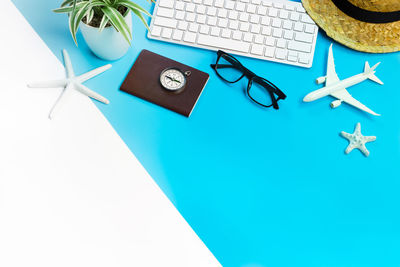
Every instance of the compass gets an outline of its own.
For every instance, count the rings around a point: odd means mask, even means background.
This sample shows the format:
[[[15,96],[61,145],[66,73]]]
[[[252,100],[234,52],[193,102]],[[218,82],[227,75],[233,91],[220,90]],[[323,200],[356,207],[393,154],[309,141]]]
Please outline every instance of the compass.
[[[191,72],[189,71],[183,72],[180,70],[176,68],[168,68],[164,70],[163,70],[160,75],[160,82],[163,87],[168,90],[171,91],[177,92],[182,90],[185,86],[187,81],[187,77],[190,76]]]

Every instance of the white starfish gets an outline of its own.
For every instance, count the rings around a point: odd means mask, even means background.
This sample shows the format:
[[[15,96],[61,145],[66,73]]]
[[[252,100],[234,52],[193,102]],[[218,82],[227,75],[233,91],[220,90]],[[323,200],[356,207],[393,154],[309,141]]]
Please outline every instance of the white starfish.
[[[54,113],[57,106],[65,92],[69,90],[74,89],[80,92],[85,95],[104,103],[107,104],[110,102],[107,99],[83,85],[82,83],[107,70],[112,67],[110,63],[106,65],[95,69],[79,76],[75,76],[72,66],[70,58],[66,50],[63,48],[64,65],[66,70],[67,78],[58,80],[37,82],[28,84],[28,87],[33,88],[47,88],[64,87],[62,92],[56,101],[49,114],[49,118],[51,119]]]
[[[357,123],[354,133],[352,134],[347,133],[342,131],[341,134],[344,138],[348,139],[349,143],[348,147],[346,148],[345,153],[348,154],[355,148],[359,149],[366,157],[368,157],[370,153],[367,149],[365,145],[366,143],[371,142],[376,140],[376,136],[363,136],[361,133],[361,128],[360,123]]]

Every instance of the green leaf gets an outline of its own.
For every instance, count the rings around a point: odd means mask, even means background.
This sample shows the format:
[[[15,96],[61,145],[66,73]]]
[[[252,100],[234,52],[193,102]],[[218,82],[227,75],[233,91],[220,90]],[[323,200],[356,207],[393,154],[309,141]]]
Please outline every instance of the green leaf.
[[[88,7],[90,4],[90,2],[87,2],[79,8],[76,9],[77,12],[73,12],[74,16],[73,20],[72,29],[73,34],[75,37],[80,23],[83,18],[86,14],[88,9]]]
[[[139,18],[147,29],[149,31],[150,31],[149,24],[148,26],[147,22],[143,16],[140,12],[136,10],[132,10],[132,11],[135,15],[139,17]]]
[[[75,9],[74,8],[73,6],[68,6],[70,7],[64,7],[58,8],[53,10],[53,12],[58,13],[64,13],[71,12]],[[81,2],[80,3],[76,3],[78,4],[74,7],[77,8],[78,8],[85,3]]]
[[[120,5],[122,5],[132,10],[137,10],[145,14],[146,15],[151,17],[151,14],[146,10],[139,5],[128,0],[119,0],[118,3]]]
[[[108,16],[103,15],[99,28],[99,31],[102,31],[105,27],[109,21],[110,20],[106,17]]]
[[[116,9],[106,6],[101,8],[103,9],[102,10],[107,17],[115,28],[120,32],[130,45],[130,41],[132,38],[132,36],[128,26],[124,19],[124,18]]]
[[[94,16],[94,12],[93,8],[88,9],[89,11],[86,15],[87,24],[89,24],[92,20]]]
[[[66,5],[71,5],[72,2],[73,4],[74,0],[65,0],[61,5],[61,7],[68,6]]]

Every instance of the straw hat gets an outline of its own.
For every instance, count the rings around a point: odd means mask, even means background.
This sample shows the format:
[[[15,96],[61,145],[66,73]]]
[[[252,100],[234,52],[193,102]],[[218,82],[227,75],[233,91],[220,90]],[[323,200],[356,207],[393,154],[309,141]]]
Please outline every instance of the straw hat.
[[[356,50],[374,53],[384,53],[400,51],[400,0],[302,0],[303,6],[315,22],[326,32],[328,36],[345,45]]]

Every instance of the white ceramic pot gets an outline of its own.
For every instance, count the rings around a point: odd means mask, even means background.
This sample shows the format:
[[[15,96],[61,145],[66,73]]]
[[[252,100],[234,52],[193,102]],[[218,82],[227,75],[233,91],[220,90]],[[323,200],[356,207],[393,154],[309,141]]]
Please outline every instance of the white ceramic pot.
[[[115,60],[121,58],[127,52],[130,47],[129,43],[126,40],[121,33],[117,32],[113,26],[106,27],[100,33],[99,28],[93,27],[82,22],[80,26],[81,31],[84,38],[89,47],[95,55],[103,59],[108,60]],[[125,16],[125,20],[131,32],[132,32],[132,20],[131,11]]]

